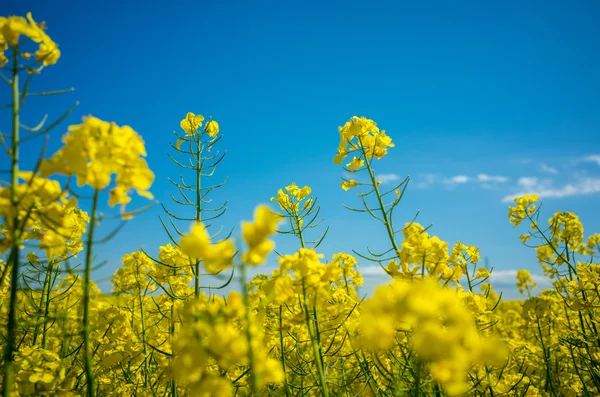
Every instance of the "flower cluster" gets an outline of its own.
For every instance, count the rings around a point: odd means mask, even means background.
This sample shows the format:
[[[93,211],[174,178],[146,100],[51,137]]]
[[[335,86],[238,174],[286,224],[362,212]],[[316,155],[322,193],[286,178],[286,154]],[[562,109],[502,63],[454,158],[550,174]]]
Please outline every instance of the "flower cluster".
[[[509,207],[509,221],[513,224],[513,228],[519,226],[523,220],[532,215],[536,212],[537,206],[533,203],[538,202],[539,198],[536,194],[532,194],[514,199],[515,205],[514,207]]]
[[[39,240],[39,248],[46,251],[48,260],[64,258],[70,255],[75,255],[83,249],[81,239],[86,230],[86,225],[89,221],[88,214],[77,207],[77,202],[74,198],[70,198],[57,181],[39,177],[31,172],[20,172],[18,176],[21,183],[13,187],[16,196],[17,206],[11,205],[11,196],[13,189],[0,187],[0,216],[4,221],[0,228],[4,230],[4,236],[0,241],[0,252],[5,252],[12,244],[11,235],[8,231],[16,228],[21,230],[21,241],[32,240]]]
[[[300,212],[300,204],[307,196],[311,194],[311,188],[307,186],[300,188],[294,183],[282,189],[279,189],[277,193],[277,197],[272,197],[270,201],[276,201],[279,205],[281,209],[287,212],[296,213]],[[303,209],[309,208],[313,200],[309,199],[303,203]]]
[[[386,268],[387,273],[394,277],[411,278],[425,274],[437,277],[447,281],[456,281],[463,277],[466,272],[467,263],[476,264],[480,259],[477,247],[465,245],[459,242],[453,247],[449,255],[447,242],[443,241],[436,236],[431,237],[420,224],[414,222],[406,224],[403,230],[404,240],[398,253],[400,264],[394,260],[390,261]],[[477,273],[476,278],[486,278],[486,269],[480,268]]]
[[[57,353],[33,346],[23,348],[19,353],[15,361],[15,366],[17,369],[17,383],[19,386],[17,390],[20,396],[26,396],[39,395],[40,392],[48,395],[77,396],[72,390],[75,380],[74,374],[67,375],[65,367]]]
[[[39,43],[39,47],[34,55],[37,60],[43,63],[44,66],[56,64],[61,54],[56,43],[44,32],[45,26],[43,22],[38,24],[33,19],[32,15],[29,11],[26,18],[19,16],[0,17],[0,67],[4,67],[9,60],[4,53],[9,47],[16,51],[20,44],[20,37],[25,36],[35,43]],[[22,54],[27,60],[31,55],[26,52]]]
[[[390,137],[386,135],[385,131],[378,128],[376,123],[372,120],[361,117],[354,116],[343,126],[338,128],[340,136],[340,142],[337,153],[334,159],[334,164],[340,164],[345,157],[352,153],[357,152],[360,156],[355,158],[348,164],[348,168],[357,169],[361,168],[364,163],[363,159],[368,161],[373,157],[380,159],[387,154],[387,147],[395,147]]]
[[[186,387],[190,396],[208,396],[217,395],[230,396],[233,392],[232,381],[236,381],[240,373],[240,369],[249,365],[249,352],[248,339],[243,331],[244,317],[247,310],[239,293],[232,291],[226,299],[216,298],[209,301],[204,295],[200,299],[189,301],[183,309],[184,326],[175,341],[173,347],[175,358],[172,365],[173,376]],[[284,376],[279,361],[269,357],[258,328],[258,324],[249,323],[253,329],[252,350],[252,369],[257,378],[258,388],[263,389],[266,384],[283,382]]]
[[[255,212],[254,222],[242,222],[242,228],[243,238],[247,245],[247,250],[241,255],[241,259],[249,265],[259,265],[265,262],[267,256],[275,247],[275,243],[268,238],[276,232],[277,226],[281,220],[281,216],[275,213],[266,206],[259,206]]]
[[[195,223],[192,227],[190,233],[182,237],[180,244],[181,251],[190,257],[192,261],[202,260],[207,270],[212,273],[217,273],[227,268],[232,265],[232,260],[235,253],[235,248],[232,240],[228,239],[211,245],[210,238],[207,231],[202,223]]]
[[[192,112],[188,112],[185,117],[180,123],[180,127],[183,129],[187,136],[192,136],[199,133],[199,130],[204,120],[204,116],[200,115],[196,115]],[[207,122],[204,130],[211,138],[216,136],[219,131],[219,126],[217,122],[211,119]]]
[[[144,143],[140,136],[129,126],[120,127],[113,123],[109,123],[91,116],[85,117],[82,124],[69,127],[69,131],[63,138],[64,146],[42,165],[42,175],[47,176],[54,174],[75,175],[79,186],[87,185],[99,190],[106,188],[111,182],[112,174],[117,175],[115,180],[116,186],[110,190],[109,206],[121,204],[123,212],[125,205],[132,201],[128,194],[133,189],[138,195],[148,198],[153,198],[152,194],[148,191],[154,179],[154,175],[144,159],[146,152]]]
[[[372,298],[365,302],[359,330],[361,345],[365,348],[379,350],[392,350],[397,342],[407,337],[406,331],[410,331],[410,344],[418,356],[417,359],[426,363],[433,377],[451,394],[465,392],[469,389],[466,374],[475,363],[501,364],[506,358],[506,351],[499,341],[482,338],[475,326],[473,316],[460,301],[453,290],[440,287],[437,281],[430,279],[419,281],[398,281],[390,285],[379,287]]]

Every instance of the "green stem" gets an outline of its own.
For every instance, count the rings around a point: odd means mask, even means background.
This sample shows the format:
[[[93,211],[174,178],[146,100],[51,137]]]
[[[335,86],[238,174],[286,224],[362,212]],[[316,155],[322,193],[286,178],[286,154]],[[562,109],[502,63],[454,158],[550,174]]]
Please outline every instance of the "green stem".
[[[11,87],[12,89],[12,136],[11,159],[11,206],[15,213],[11,233],[12,245],[7,266],[12,265],[10,299],[7,326],[7,336],[6,345],[4,353],[4,378],[3,397],[9,397],[11,394],[11,390],[13,378],[13,354],[15,349],[17,292],[18,288],[20,251],[20,232],[18,210],[17,211],[18,199],[16,191],[17,187],[19,167],[19,115],[20,111],[19,94],[18,65],[18,48],[13,46],[13,63]]]
[[[294,220],[295,220],[298,234],[297,235],[300,241],[302,249],[303,248],[305,248],[305,243],[300,225],[300,219],[297,213],[294,210],[293,214]]]
[[[47,320],[47,310],[46,299],[50,299],[51,285],[50,281],[52,270],[52,262],[49,262],[44,276],[44,281],[41,292],[40,297],[40,301],[38,306],[38,310],[35,329],[34,330],[32,338],[32,346],[35,346],[37,344],[37,340],[39,336],[39,330],[42,325],[39,321],[41,317]],[[47,322],[48,321],[44,321],[44,329]],[[42,311],[44,312],[42,315]]]
[[[472,292],[472,287],[470,275],[469,274],[468,263],[465,259],[465,274],[467,279],[469,291]]]
[[[46,273],[50,275],[45,303],[44,312],[44,318],[45,320],[43,324],[42,337],[42,348],[46,350],[47,344],[47,337],[49,325],[48,321],[49,311],[50,311],[51,295],[56,276],[53,272],[54,268],[54,263],[50,263],[48,273]]]
[[[281,305],[279,308],[279,335],[280,339],[281,361],[285,379],[284,380],[285,393],[286,397],[289,397],[291,394],[288,383],[287,378],[286,367],[285,352],[283,334],[283,309]]]
[[[418,397],[421,393],[421,365],[420,361],[416,360],[415,382],[414,387],[414,392],[413,396]]]
[[[557,395],[554,391],[553,386],[551,379],[550,362],[549,349],[546,349],[544,341],[543,334],[541,329],[539,317],[536,314],[536,321],[542,349],[545,368],[545,386],[544,388],[547,393],[549,388],[553,395]]]
[[[242,262],[241,267],[240,281],[241,280],[243,296],[245,305],[246,329],[247,340],[248,346],[249,362],[251,382],[251,388],[253,396],[259,396],[258,387],[256,375],[254,372],[254,354],[252,346],[252,338],[250,320],[250,306],[247,282],[247,273],[246,264]]]
[[[139,304],[140,306],[141,328],[144,359],[144,387],[148,387],[148,360],[147,343],[146,334],[145,317],[141,287],[139,279],[140,276],[139,271],[139,266],[136,266],[138,275],[137,279]]]
[[[174,337],[175,331],[175,299],[172,295],[171,298],[170,318],[169,329],[169,341],[171,346],[173,346]],[[173,377],[171,380],[171,396],[176,397],[178,393],[177,392],[177,386],[176,382]],[[173,271],[173,276],[177,276],[177,271],[175,268]],[[170,357],[171,362],[170,365],[172,365],[172,357]]]
[[[312,343],[313,352],[317,366],[320,384],[321,393],[323,397],[328,397],[329,393],[325,375],[322,355],[321,353],[320,340],[318,336],[313,330],[311,326],[311,321],[309,311],[309,305],[305,287],[304,280],[302,280],[302,284],[304,304],[304,309],[307,326],[309,337]]]
[[[99,190],[95,188],[93,198],[90,225],[88,237],[86,244],[86,255],[83,284],[83,330],[82,330],[84,346],[84,371],[86,375],[87,385],[87,390],[86,395],[89,397],[96,397],[95,381],[92,366],[92,351],[90,337],[90,284],[92,261],[92,254],[94,235],[97,219],[97,208],[98,204]]]
[[[62,317],[61,326],[61,330],[62,336],[61,341],[60,358],[63,359],[67,354],[68,349],[71,344],[71,337],[68,332],[68,317],[66,313],[69,307],[71,296],[71,294],[66,294],[66,301],[64,306],[65,308],[65,314],[60,317]]]
[[[388,236],[398,258],[400,259],[399,253],[399,249],[395,241],[394,232],[390,223],[387,212],[386,212],[384,203],[379,190],[377,182],[373,170],[371,166],[371,162],[367,158],[365,149],[362,142],[361,138],[359,137],[359,142],[361,150],[371,181],[373,187],[377,198],[380,210],[383,218],[383,222],[387,230]]]
[[[196,159],[197,163],[196,170],[196,209],[195,220],[199,223],[201,220],[201,206],[202,202],[201,191],[201,178],[202,164],[200,158],[202,152],[201,143],[201,136],[199,133],[196,143]],[[200,288],[200,260],[196,260],[195,265],[194,293],[196,298],[200,297],[199,296]]]

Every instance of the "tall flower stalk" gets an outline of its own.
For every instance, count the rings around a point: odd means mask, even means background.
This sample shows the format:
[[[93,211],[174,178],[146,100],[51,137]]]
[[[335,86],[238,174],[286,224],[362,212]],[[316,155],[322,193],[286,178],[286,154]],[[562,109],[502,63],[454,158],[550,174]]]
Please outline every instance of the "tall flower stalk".
[[[340,164],[348,155],[353,154],[352,160],[344,166],[344,170],[351,176],[366,172],[369,179],[365,182],[359,182],[354,179],[343,178],[341,186],[346,191],[358,186],[367,186],[370,190],[366,193],[358,194],[363,204],[363,209],[344,206],[350,210],[362,213],[367,213],[384,225],[391,248],[381,253],[374,253],[369,250],[369,255],[359,255],[364,258],[379,263],[396,257],[400,260],[400,248],[395,238],[396,233],[403,231],[394,229],[393,214],[401,200],[411,177],[406,178],[401,182],[385,192],[380,191],[381,180],[377,177],[373,168],[373,159],[381,160],[388,152],[388,148],[395,146],[391,139],[384,130],[380,130],[376,123],[372,120],[355,116],[343,126],[339,127],[340,141],[337,154],[334,158],[334,164]],[[373,208],[366,200],[370,195],[375,195],[376,202]],[[386,204],[385,197],[392,193],[395,193],[394,199]]]
[[[116,174],[116,183],[109,192],[109,206],[121,205],[121,217],[126,220],[131,219],[132,213],[126,211],[126,206],[132,199],[128,196],[132,190],[142,197],[149,198],[154,197],[148,190],[154,180],[154,175],[143,158],[146,154],[144,143],[140,136],[129,126],[120,127],[113,123],[109,123],[91,116],[84,118],[83,124],[71,126],[63,139],[65,145],[49,159],[44,161],[41,168],[43,175],[61,174],[77,176],[78,185],[89,185],[93,190],[89,231],[87,236],[82,288],[82,329],[84,370],[86,377],[86,396],[91,397],[96,396],[96,384],[93,370],[90,313],[91,309],[90,297],[92,264],[96,229],[99,222],[98,214],[99,196],[101,192],[109,187],[113,174]]]
[[[11,394],[14,372],[14,355],[16,350],[17,306],[19,283],[21,272],[21,246],[23,242],[23,233],[35,211],[33,207],[23,208],[19,192],[20,158],[19,154],[22,143],[47,133],[58,123],[52,124],[44,128],[45,118],[34,128],[24,127],[20,116],[22,107],[27,97],[35,94],[29,92],[29,86],[34,74],[40,73],[44,67],[55,64],[61,56],[58,47],[45,32],[43,23],[38,24],[32,17],[31,13],[27,13],[27,18],[16,16],[0,17],[0,70],[9,64],[10,78],[0,71],[0,76],[11,88],[11,102],[8,106],[11,110],[11,132],[6,140],[5,133],[0,133],[0,140],[10,159],[9,173],[10,177],[8,207],[1,209],[4,220],[3,229],[7,229],[8,238],[4,239],[3,245],[8,243],[9,254],[6,269],[10,269],[10,289],[6,341],[3,357],[3,396],[7,397]],[[32,59],[31,55],[23,50],[29,43],[21,40],[21,36],[40,44]],[[23,72],[29,73],[21,90],[19,74]],[[33,134],[27,137],[21,135],[22,126]],[[51,95],[59,94],[67,91],[37,93],[37,95]],[[20,57],[30,60],[28,65],[21,64]],[[4,54],[8,49],[9,55]]]
[[[219,207],[211,207],[207,206],[212,200],[207,197],[215,190],[223,186],[228,178],[217,184],[211,185],[206,183],[207,179],[213,176],[217,166],[225,158],[226,152],[221,154],[217,151],[210,156],[209,153],[221,139],[223,135],[219,135],[219,126],[217,122],[211,119],[204,123],[204,116],[188,112],[186,117],[179,123],[185,135],[173,132],[177,139],[175,144],[170,143],[171,149],[187,158],[180,160],[168,153],[168,158],[185,172],[193,173],[194,183],[187,184],[182,173],[179,181],[169,180],[176,188],[180,197],[178,198],[171,194],[171,198],[174,203],[182,208],[191,207],[192,214],[180,215],[161,204],[171,226],[175,230],[176,236],[171,233],[166,223],[160,218],[161,223],[169,235],[173,243],[177,244],[177,238],[183,236],[176,224],[179,221],[205,222],[207,228],[211,227],[209,223],[221,217],[227,210],[227,201]],[[193,270],[194,280],[194,297],[199,298],[201,287],[201,260],[197,259],[191,265]],[[222,226],[211,238],[217,237],[222,232]],[[230,238],[231,232],[222,239]]]

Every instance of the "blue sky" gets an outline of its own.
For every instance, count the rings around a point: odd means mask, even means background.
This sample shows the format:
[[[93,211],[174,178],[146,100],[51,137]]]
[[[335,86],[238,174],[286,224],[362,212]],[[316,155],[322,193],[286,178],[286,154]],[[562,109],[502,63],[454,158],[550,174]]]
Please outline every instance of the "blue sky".
[[[166,158],[168,143],[188,110],[218,120],[224,136],[218,147],[228,153],[214,178],[230,177],[226,186],[212,196],[217,204],[228,198],[230,207],[221,224],[239,229],[239,220],[250,219],[256,205],[267,202],[279,188],[293,182],[310,185],[322,204],[322,214],[331,229],[321,251],[325,254],[380,246],[386,231],[370,217],[345,210],[340,204],[359,205],[357,196],[338,187],[343,171],[332,162],[339,140],[337,128],[353,115],[371,117],[393,138],[396,146],[374,169],[389,179],[411,177],[411,182],[396,219],[408,222],[419,209],[421,224],[434,224],[430,232],[447,241],[477,245],[497,271],[499,288],[514,293],[506,281],[515,269],[526,268],[539,273],[534,251],[522,247],[507,218],[510,195],[533,191],[543,195],[545,219],[559,209],[577,212],[589,233],[600,232],[600,111],[600,80],[597,72],[600,61],[600,3],[592,1],[418,2],[249,2],[62,1],[58,3],[23,0],[2,6],[2,15],[33,13],[34,19],[46,21],[49,35],[58,43],[63,54],[57,66],[48,67],[34,82],[32,91],[75,87],[76,92],[57,98],[32,98],[23,111],[23,118],[33,125],[47,112],[52,119],[77,100],[80,107],[55,131],[50,149],[55,150],[68,124],[78,123],[84,114],[132,126],[146,141],[149,164],[157,176],[152,190],[159,201],[167,202],[172,189],[166,178],[179,176],[179,169]],[[104,290],[110,288],[106,281],[119,265],[119,257],[142,246],[151,251],[168,240],[157,219],[160,210],[158,206],[130,222],[112,242],[98,249],[99,257],[109,262],[95,274]],[[277,237],[278,251],[291,252],[297,247],[287,236]],[[40,145],[24,147],[25,158],[34,159]],[[386,279],[375,274],[366,277],[369,288]],[[10,122],[9,113],[2,110],[0,124],[5,130]],[[135,200],[132,206],[145,204],[144,200]],[[6,86],[0,95],[4,99],[8,94]],[[274,267],[273,255],[266,269]]]

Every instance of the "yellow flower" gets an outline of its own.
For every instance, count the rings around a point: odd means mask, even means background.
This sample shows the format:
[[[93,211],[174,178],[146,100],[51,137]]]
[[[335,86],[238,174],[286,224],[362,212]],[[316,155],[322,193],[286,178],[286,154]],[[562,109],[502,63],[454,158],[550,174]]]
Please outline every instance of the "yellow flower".
[[[344,181],[341,183],[341,187],[346,191],[354,187],[358,186],[358,182],[354,180],[346,180],[348,181]]]
[[[121,260],[124,264],[114,273],[112,282],[117,292],[139,293],[141,288],[144,288],[152,292],[155,288],[154,284],[149,282],[148,274],[155,271],[155,264],[145,253],[138,251],[123,256]]]
[[[83,249],[81,239],[86,230],[86,224],[89,220],[87,213],[77,208],[77,202],[75,198],[69,198],[58,181],[39,177],[34,172],[22,171],[18,173],[17,183],[13,188],[0,186],[0,232],[0,253],[4,252],[11,244],[11,230],[17,227],[21,230],[20,241],[36,239],[40,241],[38,248],[46,251],[47,260],[51,261],[57,257],[64,258],[70,255],[75,255]],[[17,206],[12,205],[10,198],[14,190],[17,200]]]
[[[308,185],[301,188],[298,187],[294,181],[293,183],[283,189],[279,189],[276,197],[272,197],[270,201],[277,201],[281,209],[291,214],[298,215],[301,201],[311,193],[311,189]],[[310,198],[304,203],[303,210],[308,208],[312,202],[312,198]]]
[[[211,137],[215,137],[219,132],[219,126],[217,122],[213,120],[211,120],[207,122],[205,129],[206,133]]]
[[[490,276],[490,271],[487,269],[483,268],[479,268],[476,275],[476,278],[486,278]]]
[[[513,227],[517,227],[528,215],[531,215],[535,212],[536,208],[535,202],[539,200],[539,198],[536,194],[527,195],[513,199],[516,205],[513,207],[509,207],[509,220],[513,225]]]
[[[494,364],[505,359],[503,344],[492,338],[483,338],[475,327],[472,313],[463,303],[454,289],[440,286],[436,280],[429,278],[421,280],[397,280],[391,284],[378,287],[373,296],[365,301],[362,308],[362,317],[358,327],[359,335],[358,341],[362,348],[378,350],[386,350],[394,348],[403,333],[410,332],[410,340],[412,349],[426,364],[435,380],[450,393],[459,393],[468,390],[467,375],[473,365],[481,362]]]
[[[523,244],[525,244],[531,236],[531,234],[524,234],[520,235],[520,240],[521,240]]]
[[[480,254],[478,248],[474,246],[467,246],[466,251],[469,256],[469,262],[473,264],[479,262],[480,258]]]
[[[197,132],[198,128],[202,126],[202,122],[205,118],[201,115],[196,115],[192,112],[188,112],[185,117],[180,123],[181,128],[186,132],[186,136],[190,136]]]
[[[298,201],[302,200],[311,193],[311,188],[308,186],[304,186],[304,187],[298,190],[294,193],[294,194]]]
[[[533,282],[532,276],[529,271],[525,270],[518,270],[516,276],[518,281],[517,281],[516,285],[522,295],[526,291],[530,291],[538,286]]]
[[[364,161],[363,159],[358,157],[354,157],[352,161],[345,166],[351,169],[359,169],[364,166]]]
[[[387,152],[387,148],[395,146],[390,137],[386,135],[385,131],[380,131],[375,122],[364,117],[353,116],[343,127],[338,127],[340,135],[340,143],[338,149],[337,154],[334,158],[334,163],[339,164],[349,153],[357,151],[364,155],[364,160],[370,160],[374,155],[377,159],[381,159]],[[355,167],[361,163],[356,159],[347,165],[350,169]]]
[[[225,240],[215,244],[211,244],[210,238],[204,225],[200,221],[192,225],[190,233],[183,236],[180,242],[180,248],[183,253],[187,255],[193,260],[204,260],[204,264],[207,270],[212,273],[218,273],[231,265],[235,252],[235,248],[232,240]]]
[[[207,248],[210,244],[210,240],[207,232],[204,226],[200,223],[196,223],[192,225],[190,233],[183,236],[180,242],[180,247],[183,253],[193,258],[202,258]]]
[[[54,64],[58,61],[60,54],[58,47],[44,31],[45,26],[43,22],[38,24],[34,21],[30,12],[27,12],[27,19],[19,16],[0,17],[0,67],[3,67],[8,61],[4,53],[8,46],[17,47],[19,44],[19,40],[21,35],[25,36],[34,42],[39,43],[39,49],[34,56],[46,66]],[[26,53],[25,58],[30,55]]]
[[[255,212],[254,223],[246,222],[242,222],[242,229],[244,241],[251,246],[257,245],[276,232],[277,226],[281,220],[281,216],[275,213],[266,205],[262,205],[256,208]]]
[[[282,219],[281,215],[274,213],[267,205],[262,205],[256,208],[254,222],[242,222],[242,232],[244,240],[248,246],[248,250],[242,255],[242,259],[251,265],[258,265],[264,262],[268,254],[274,247],[274,243],[266,239],[276,232],[277,226]]]
[[[75,175],[79,186],[87,185],[99,190],[106,188],[111,182],[111,177],[114,173],[116,186],[111,191],[109,205],[121,204],[123,214],[126,205],[130,200],[128,194],[133,189],[138,195],[151,199],[152,195],[148,190],[153,183],[154,175],[143,158],[146,154],[144,142],[140,136],[129,126],[120,127],[114,123],[110,123],[91,116],[84,118],[82,124],[70,126],[68,132],[63,138],[64,146],[49,159],[43,162],[41,168],[42,177],[54,174]]]
[[[587,243],[587,247],[590,251],[595,250],[600,253],[600,233],[598,233],[591,235],[588,239]]]

